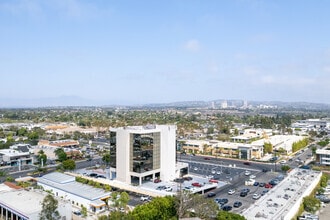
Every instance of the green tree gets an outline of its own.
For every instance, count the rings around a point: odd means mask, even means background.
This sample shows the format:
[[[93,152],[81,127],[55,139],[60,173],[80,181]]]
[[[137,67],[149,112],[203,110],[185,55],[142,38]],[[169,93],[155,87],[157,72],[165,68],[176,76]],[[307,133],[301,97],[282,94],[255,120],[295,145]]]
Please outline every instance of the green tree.
[[[122,192],[120,195],[119,200],[119,205],[121,208],[125,208],[126,210],[126,207],[129,201],[129,196],[126,192]]]
[[[41,164],[45,165],[47,161],[47,156],[44,152],[43,150],[40,150],[38,153],[37,159],[39,164],[41,165]]]
[[[176,217],[175,198],[171,196],[167,196],[163,197],[158,197],[147,203],[146,204],[137,206],[133,211],[129,213],[130,217],[135,220],[152,220],[156,219],[159,220],[167,220]]]
[[[315,213],[315,211],[317,211],[320,207],[320,200],[319,200],[313,196],[308,196],[303,198],[303,206],[305,211]]]
[[[87,217],[87,208],[84,206],[82,206],[81,209],[81,213],[83,217]]]
[[[67,159],[69,160],[66,160],[62,162],[62,166],[64,170],[74,170],[76,167],[75,161],[71,159]]]
[[[271,143],[269,142],[265,142],[264,145],[264,153],[272,153],[273,151],[273,147]]]
[[[322,187],[326,187],[328,184],[328,175],[324,174],[321,176],[320,185]]]
[[[216,219],[219,220],[246,220],[246,218],[245,217],[238,214],[233,213],[225,211],[220,210],[222,211],[219,211]]]
[[[109,165],[110,163],[110,153],[107,153],[103,155],[102,159],[105,164]]]
[[[43,200],[42,205],[42,209],[39,215],[39,220],[55,220],[60,219],[60,215],[57,209],[58,207],[58,201],[50,194],[48,194]]]
[[[287,165],[283,165],[281,168],[282,171],[285,172],[289,171],[291,168],[291,167]]]
[[[54,152],[60,162],[62,162],[66,160],[67,160],[67,155],[64,150],[63,148],[57,148]]]

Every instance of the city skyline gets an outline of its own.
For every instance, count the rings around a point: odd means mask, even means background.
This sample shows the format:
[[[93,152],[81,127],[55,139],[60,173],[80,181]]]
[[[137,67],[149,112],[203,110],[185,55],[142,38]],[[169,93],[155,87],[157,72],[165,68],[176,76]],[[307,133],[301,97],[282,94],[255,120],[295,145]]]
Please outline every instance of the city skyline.
[[[0,2],[0,74],[1,80],[0,99],[3,107],[7,101],[17,106],[29,100],[45,100],[56,97],[81,97],[81,100],[92,100],[98,103],[109,104],[139,104],[228,99],[297,102],[330,103],[330,99],[327,95],[330,91],[330,26],[328,22],[330,15],[327,11],[330,2],[322,1],[282,1],[244,0],[222,1],[135,1],[131,0],[117,1],[49,0],[13,1],[5,0]]]

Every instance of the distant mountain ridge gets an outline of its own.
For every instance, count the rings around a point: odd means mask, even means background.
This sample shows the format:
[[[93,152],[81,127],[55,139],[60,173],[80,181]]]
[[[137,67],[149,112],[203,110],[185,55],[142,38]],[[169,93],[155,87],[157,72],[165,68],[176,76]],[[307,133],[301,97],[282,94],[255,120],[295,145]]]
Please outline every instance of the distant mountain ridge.
[[[16,99],[0,98],[0,108],[26,108],[49,107],[84,106],[98,106],[100,107],[105,106],[109,107],[122,106],[130,107],[151,108],[173,107],[192,108],[209,108],[215,105],[215,108],[220,108],[222,102],[227,102],[229,108],[234,106],[237,107],[242,107],[244,103],[244,100],[227,99],[221,99],[206,101],[202,101],[198,100],[194,101],[183,101],[163,103],[135,104],[130,103],[129,101],[117,99],[118,100],[93,100],[84,98],[77,96],[58,96],[60,97],[55,97],[32,99]],[[330,104],[320,103],[298,102],[269,101],[268,101],[247,101],[248,106],[252,105],[254,107],[262,105],[269,106],[275,106],[278,108],[288,108],[307,109],[311,110],[316,109],[321,110],[326,109],[330,109]]]

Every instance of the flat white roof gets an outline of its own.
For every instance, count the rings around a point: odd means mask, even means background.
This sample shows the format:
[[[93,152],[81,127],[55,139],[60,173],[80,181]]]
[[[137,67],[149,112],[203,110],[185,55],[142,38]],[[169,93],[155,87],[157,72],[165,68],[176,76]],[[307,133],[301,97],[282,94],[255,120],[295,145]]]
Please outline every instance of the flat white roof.
[[[27,217],[28,216],[35,213],[39,213],[42,209],[41,205],[45,195],[36,192],[23,190],[12,190],[14,191],[0,192],[0,204],[18,212],[18,213]]]
[[[68,194],[72,194],[89,200],[95,200],[106,197],[110,196],[110,192],[106,192],[102,189],[98,189],[85,184],[79,183],[75,181],[75,177],[68,175],[60,173],[55,172],[53,173],[47,174],[42,177],[38,178],[38,183],[46,185],[67,192]],[[55,179],[58,178],[58,180]]]
[[[246,210],[242,214],[246,219],[251,220],[260,219],[258,220],[279,219],[292,219],[293,217],[292,213],[295,214],[298,210],[303,197],[309,194],[311,190],[315,187],[322,173],[317,171],[296,168],[290,172],[288,176],[272,189],[258,200]]]

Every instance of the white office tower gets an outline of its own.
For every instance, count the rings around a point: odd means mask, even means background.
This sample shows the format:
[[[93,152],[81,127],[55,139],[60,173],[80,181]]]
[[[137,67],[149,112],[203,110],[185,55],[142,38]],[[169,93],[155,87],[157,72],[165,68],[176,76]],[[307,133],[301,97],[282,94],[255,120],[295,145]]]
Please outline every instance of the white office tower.
[[[228,108],[228,105],[227,100],[223,101],[221,104],[221,108],[223,109]]]
[[[110,131],[110,178],[129,184],[136,184],[140,185],[146,180],[159,178],[163,181],[173,180],[175,178],[176,152],[176,125],[153,125],[149,126],[137,126],[117,128],[111,128]]]

